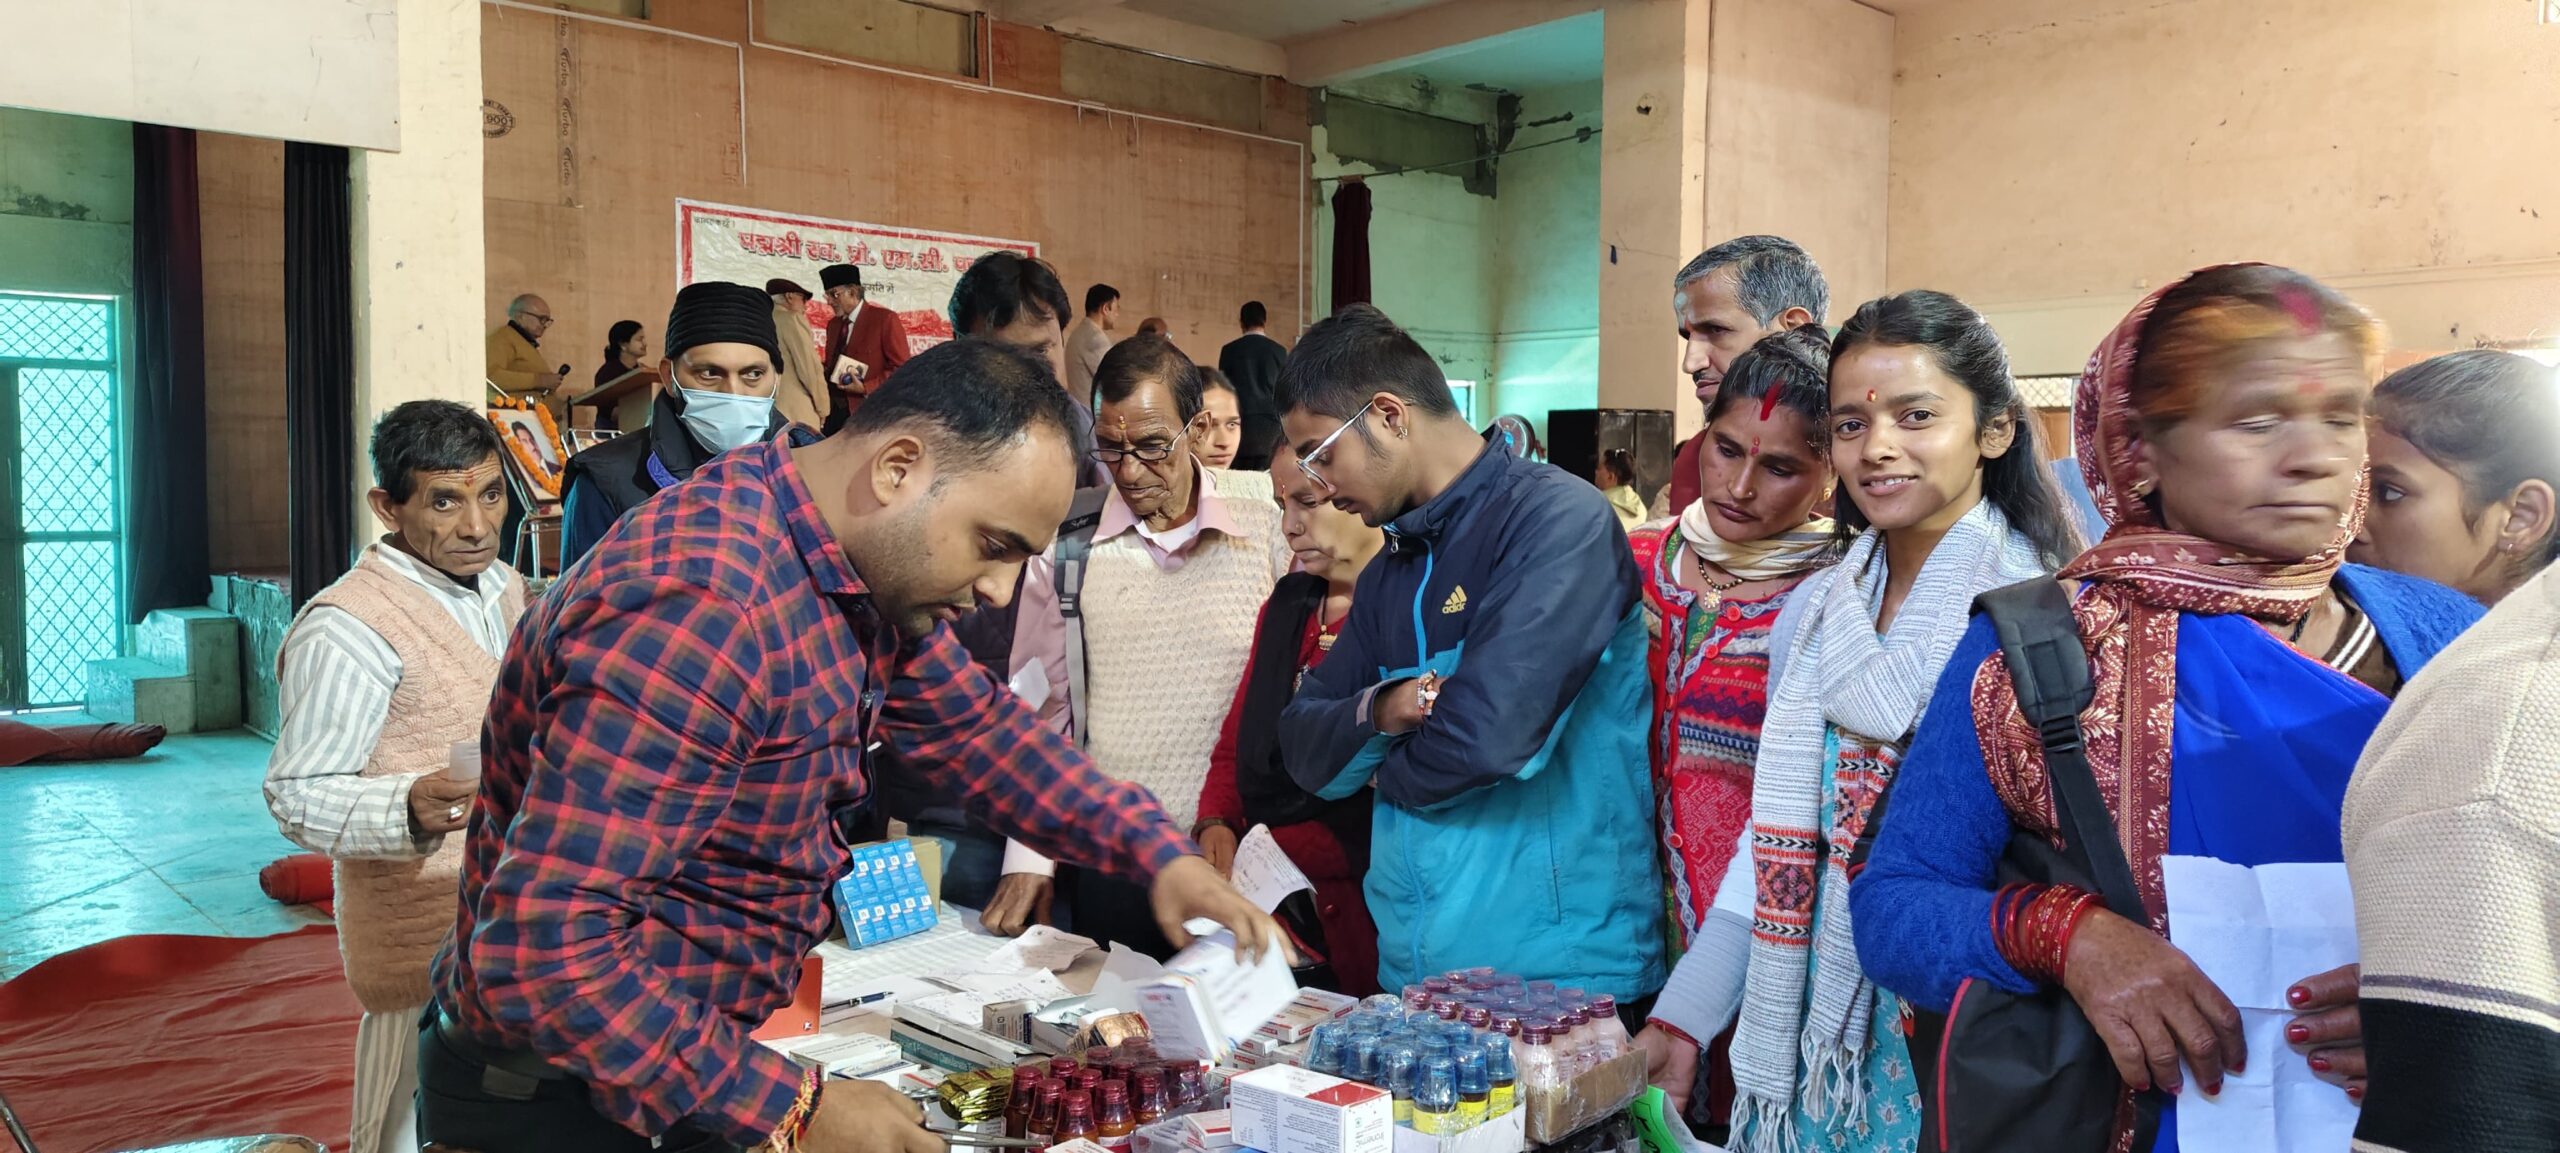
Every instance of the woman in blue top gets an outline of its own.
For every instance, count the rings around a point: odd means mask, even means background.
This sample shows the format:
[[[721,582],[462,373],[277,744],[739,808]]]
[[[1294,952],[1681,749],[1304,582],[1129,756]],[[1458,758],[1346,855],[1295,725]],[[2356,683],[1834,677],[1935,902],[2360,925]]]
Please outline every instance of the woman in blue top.
[[[2180,1090],[2182,1059],[2206,1094],[2259,1054],[2244,1053],[2239,1011],[2165,935],[2160,858],[2196,854],[2242,865],[2340,861],[2341,802],[2360,750],[2400,683],[2480,614],[2467,597],[2425,581],[2341,563],[2364,509],[2365,415],[2383,339],[2365,312],[2307,276],[2262,264],[2198,271],[2139,305],[2091,359],[2074,406],[2079,459],[2110,533],[2061,573],[2080,585],[2074,612],[2090,657],[2096,697],[2082,716],[2088,761],[2108,802],[2149,917],[2136,925],[2071,887],[1996,886],[1994,870],[2015,827],[2051,836],[2055,823],[2037,733],[2023,721],[1989,621],[1977,619],[1949,662],[1897,780],[1888,818],[1850,895],[1861,960],[1878,983],[1929,1010],[1945,1012],[1968,981],[2021,993],[2059,982],[2097,1028],[2129,1090]],[[2319,1073],[2360,1099],[2362,1064],[2353,967],[2299,977],[2286,1036]],[[2154,1150],[2176,1149],[2174,1118],[2164,1113]],[[2118,1107],[2117,1149],[2129,1141],[2129,1094]]]

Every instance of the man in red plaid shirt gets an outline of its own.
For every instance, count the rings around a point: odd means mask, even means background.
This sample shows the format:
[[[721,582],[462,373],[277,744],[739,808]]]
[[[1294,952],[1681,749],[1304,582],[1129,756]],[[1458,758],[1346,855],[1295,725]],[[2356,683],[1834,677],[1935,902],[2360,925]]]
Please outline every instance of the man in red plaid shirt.
[[[849,860],[830,814],[867,799],[875,771],[919,772],[956,781],[970,815],[1045,852],[1150,883],[1154,913],[1169,935],[1194,916],[1223,922],[1252,950],[1279,944],[1277,926],[1219,878],[1143,789],[1107,778],[973,664],[944,624],[978,601],[1002,601],[1068,510],[1070,402],[1041,363],[988,343],[963,339],[916,356],[829,439],[801,430],[727,454],[632,512],[537,605],[516,631],[490,707],[482,792],[471,820],[455,935],[435,963],[436,1004],[421,1035],[421,1139],[467,1150],[725,1150],[764,1143],[819,1152],[938,1153],[915,1104],[876,1082],[817,1083],[747,1034],[789,999],[801,959],[832,926],[828,888]],[[760,293],[742,286],[737,322],[771,323]]]

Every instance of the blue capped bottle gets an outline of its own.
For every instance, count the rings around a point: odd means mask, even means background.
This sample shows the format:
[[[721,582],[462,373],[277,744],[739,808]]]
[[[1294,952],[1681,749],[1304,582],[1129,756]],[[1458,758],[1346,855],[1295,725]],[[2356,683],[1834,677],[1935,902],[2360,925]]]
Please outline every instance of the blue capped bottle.
[[[1458,1132],[1458,1098],[1454,1060],[1445,1055],[1425,1059],[1417,1079],[1412,1102],[1413,1127],[1417,1132],[1434,1135]]]

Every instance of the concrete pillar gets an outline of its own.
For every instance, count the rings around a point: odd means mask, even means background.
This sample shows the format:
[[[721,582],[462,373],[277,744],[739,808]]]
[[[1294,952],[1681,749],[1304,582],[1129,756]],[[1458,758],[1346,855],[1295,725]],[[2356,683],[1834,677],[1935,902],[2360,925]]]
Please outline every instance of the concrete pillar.
[[[1701,419],[1690,384],[1678,374],[1680,352],[1671,311],[1671,278],[1686,260],[1704,247],[1710,0],[1619,0],[1604,9],[1603,123],[1600,194],[1599,406],[1668,409],[1678,414],[1680,436],[1695,430]]]
[[[372,468],[363,448],[375,418],[404,400],[448,398],[477,408],[483,402],[485,277],[481,103],[481,5],[478,0],[401,0],[397,7],[401,147],[395,152],[356,150],[350,163],[358,477],[350,478],[358,504],[356,537],[367,541],[374,532],[374,519],[361,502]]]

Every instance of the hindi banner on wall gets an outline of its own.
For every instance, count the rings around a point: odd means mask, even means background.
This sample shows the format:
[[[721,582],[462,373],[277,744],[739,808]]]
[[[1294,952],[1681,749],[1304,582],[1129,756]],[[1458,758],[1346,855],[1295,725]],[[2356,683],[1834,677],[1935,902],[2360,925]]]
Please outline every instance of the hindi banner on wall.
[[[831,312],[818,273],[829,264],[852,264],[861,268],[867,306],[889,307],[898,313],[916,353],[953,336],[945,310],[960,276],[977,258],[1000,249],[1037,257],[1037,243],[797,215],[679,198],[677,204],[678,285],[707,281],[730,281],[761,287],[772,278],[790,279],[810,290],[809,321],[821,344]]]

